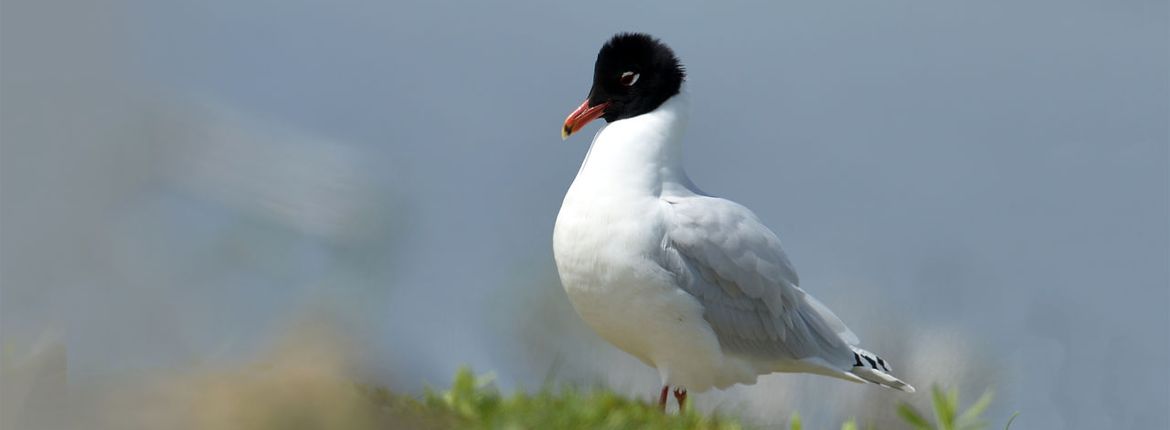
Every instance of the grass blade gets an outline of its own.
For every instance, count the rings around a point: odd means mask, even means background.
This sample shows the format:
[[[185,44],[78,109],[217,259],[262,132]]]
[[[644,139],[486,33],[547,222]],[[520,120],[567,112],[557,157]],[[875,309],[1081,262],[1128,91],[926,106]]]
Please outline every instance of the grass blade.
[[[916,409],[909,404],[903,402],[898,406],[897,413],[902,419],[918,430],[933,430],[933,428],[926,418]]]
[[[1017,411],[1012,414],[1007,423],[1005,426],[1005,430],[1010,430],[1010,428],[1015,419],[1021,414]]]
[[[957,391],[953,390],[949,393],[944,392],[942,388],[935,386],[932,389],[932,403],[939,429],[942,430],[955,430],[954,423],[954,419],[957,400]]]
[[[984,392],[976,402],[959,416],[956,421],[956,426],[961,429],[972,428],[981,428],[985,425],[979,422],[981,416],[989,405],[994,397],[992,391],[989,390]]]

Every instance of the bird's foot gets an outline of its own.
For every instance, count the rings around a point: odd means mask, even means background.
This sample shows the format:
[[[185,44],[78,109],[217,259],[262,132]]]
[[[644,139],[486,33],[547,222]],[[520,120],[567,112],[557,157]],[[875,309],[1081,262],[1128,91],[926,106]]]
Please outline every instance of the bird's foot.
[[[659,403],[658,405],[660,410],[665,413],[666,405],[668,398],[669,386],[664,385],[661,390],[659,398]]]
[[[679,412],[680,414],[685,411],[685,407],[687,395],[687,391],[683,388],[677,387],[674,391],[674,396],[678,404]],[[663,395],[665,398],[665,391]]]

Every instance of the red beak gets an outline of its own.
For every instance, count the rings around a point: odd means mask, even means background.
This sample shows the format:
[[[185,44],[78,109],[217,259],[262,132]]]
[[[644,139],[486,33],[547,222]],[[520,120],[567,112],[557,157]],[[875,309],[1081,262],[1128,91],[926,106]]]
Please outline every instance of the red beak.
[[[588,99],[566,118],[562,131],[562,139],[566,139],[572,134],[578,131],[590,122],[600,117],[605,113],[605,109],[610,104],[607,102],[601,103],[595,106],[590,107]]]

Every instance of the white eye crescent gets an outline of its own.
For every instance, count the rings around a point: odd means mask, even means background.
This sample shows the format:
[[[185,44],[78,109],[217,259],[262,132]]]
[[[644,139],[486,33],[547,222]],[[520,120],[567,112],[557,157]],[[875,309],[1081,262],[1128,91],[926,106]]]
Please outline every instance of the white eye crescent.
[[[622,74],[620,78],[620,83],[625,86],[632,86],[639,80],[640,74],[631,71],[627,71]]]

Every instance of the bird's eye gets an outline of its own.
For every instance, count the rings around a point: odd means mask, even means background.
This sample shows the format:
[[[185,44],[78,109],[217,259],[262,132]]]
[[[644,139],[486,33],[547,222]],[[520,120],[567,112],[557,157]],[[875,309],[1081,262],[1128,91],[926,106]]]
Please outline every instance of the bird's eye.
[[[627,71],[622,74],[620,78],[620,83],[625,86],[632,86],[637,82],[640,75],[638,73]]]

